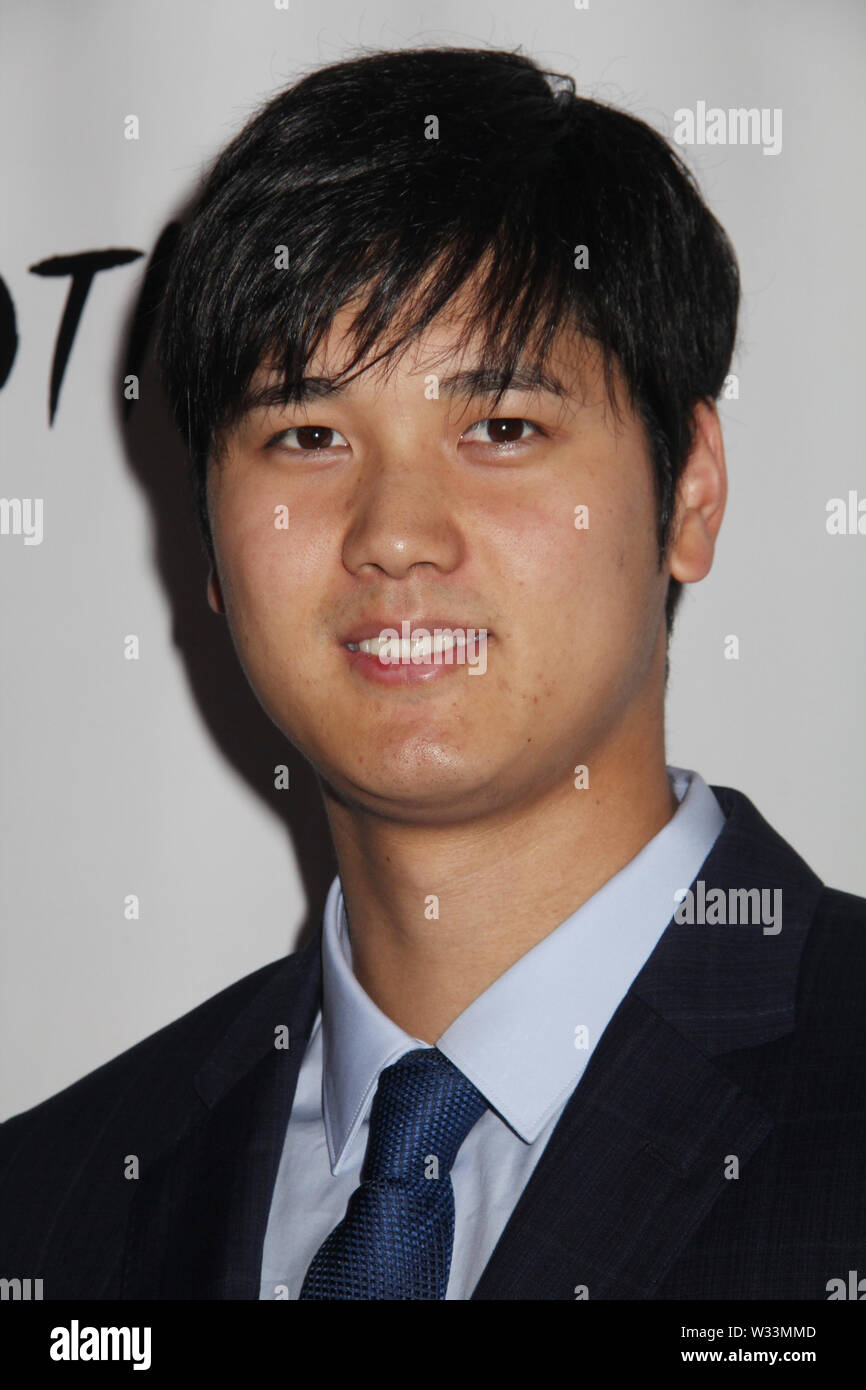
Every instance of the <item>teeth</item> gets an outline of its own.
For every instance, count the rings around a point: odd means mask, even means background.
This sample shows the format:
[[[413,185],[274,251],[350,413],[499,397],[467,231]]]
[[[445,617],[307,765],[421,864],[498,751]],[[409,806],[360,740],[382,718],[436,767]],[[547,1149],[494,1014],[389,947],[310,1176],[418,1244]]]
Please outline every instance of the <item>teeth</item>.
[[[381,638],[377,637],[363,640],[358,643],[347,643],[349,650],[358,651],[375,656],[383,655],[392,662],[409,661],[416,657],[438,654],[458,646],[464,646],[466,642],[465,634],[460,632],[413,637],[408,639]]]

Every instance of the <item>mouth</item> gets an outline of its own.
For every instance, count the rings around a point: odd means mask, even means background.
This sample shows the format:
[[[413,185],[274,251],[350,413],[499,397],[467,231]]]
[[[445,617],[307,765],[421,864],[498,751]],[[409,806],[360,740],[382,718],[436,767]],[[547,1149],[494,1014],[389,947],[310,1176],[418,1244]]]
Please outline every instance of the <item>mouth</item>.
[[[439,621],[401,620],[399,632],[396,624],[381,623],[376,630],[356,631],[341,642],[352,669],[360,675],[384,685],[411,685],[429,681],[467,667],[470,674],[482,674],[486,669],[488,643],[496,639],[485,629]]]

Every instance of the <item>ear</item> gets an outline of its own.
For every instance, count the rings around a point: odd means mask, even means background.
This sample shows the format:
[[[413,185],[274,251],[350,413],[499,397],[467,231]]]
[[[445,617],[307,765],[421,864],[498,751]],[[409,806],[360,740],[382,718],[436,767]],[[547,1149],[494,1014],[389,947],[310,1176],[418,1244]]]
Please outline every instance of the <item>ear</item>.
[[[671,533],[673,538],[668,551],[668,566],[672,578],[684,583],[695,582],[705,577],[712,565],[715,543],[722,521],[727,494],[727,477],[722,432],[715,405],[709,400],[698,402],[694,410],[695,436],[691,451],[678,483],[675,515]]]
[[[209,605],[215,613],[225,615],[225,608],[219,579],[216,570],[215,564],[211,562],[207,584],[207,597]]]

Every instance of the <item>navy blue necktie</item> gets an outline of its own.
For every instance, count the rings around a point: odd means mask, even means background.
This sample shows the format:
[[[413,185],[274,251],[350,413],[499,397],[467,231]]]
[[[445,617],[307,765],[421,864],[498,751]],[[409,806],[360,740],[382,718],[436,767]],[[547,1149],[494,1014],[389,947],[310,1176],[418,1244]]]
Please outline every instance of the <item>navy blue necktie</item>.
[[[350,1198],[345,1216],[324,1241],[309,1266],[300,1295],[301,1300],[444,1300],[448,1282],[454,1235],[454,1199],[450,1171],[463,1140],[487,1107],[486,1100],[468,1078],[436,1048],[415,1049],[381,1072],[371,1111],[368,1142],[359,1186]]]

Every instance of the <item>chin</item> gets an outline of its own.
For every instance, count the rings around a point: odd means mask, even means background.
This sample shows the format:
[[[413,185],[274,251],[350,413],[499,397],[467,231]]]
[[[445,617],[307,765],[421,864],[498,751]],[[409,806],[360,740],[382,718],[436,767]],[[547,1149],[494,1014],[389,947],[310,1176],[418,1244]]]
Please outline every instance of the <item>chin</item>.
[[[489,796],[489,778],[452,764],[445,767],[435,763],[393,769],[390,773],[379,764],[374,768],[358,768],[353,775],[343,772],[337,775],[321,774],[341,799],[396,820],[416,821],[434,819],[442,823],[459,819],[481,807]]]

